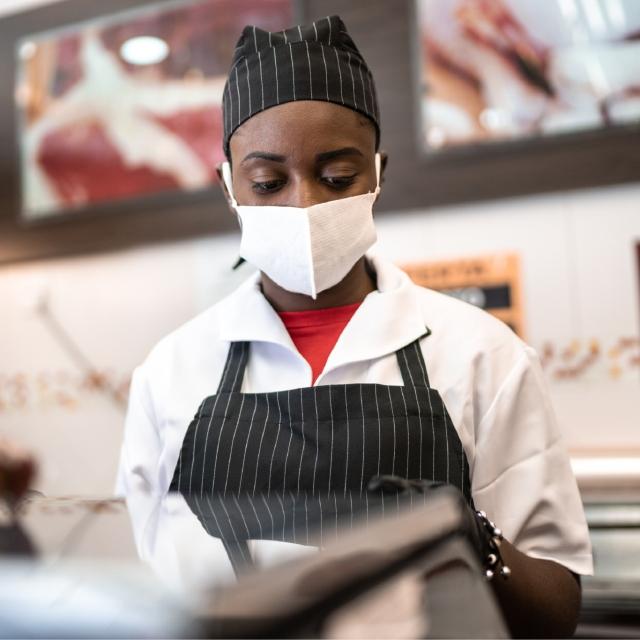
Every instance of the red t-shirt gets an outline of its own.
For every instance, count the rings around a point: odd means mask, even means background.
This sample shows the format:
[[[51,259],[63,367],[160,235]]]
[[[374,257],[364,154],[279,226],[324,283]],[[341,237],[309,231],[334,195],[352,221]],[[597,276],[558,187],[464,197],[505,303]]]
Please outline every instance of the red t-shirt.
[[[314,383],[324,368],[327,360],[340,335],[360,305],[360,303],[309,311],[278,312],[299,353],[305,358],[312,368],[312,378]]]

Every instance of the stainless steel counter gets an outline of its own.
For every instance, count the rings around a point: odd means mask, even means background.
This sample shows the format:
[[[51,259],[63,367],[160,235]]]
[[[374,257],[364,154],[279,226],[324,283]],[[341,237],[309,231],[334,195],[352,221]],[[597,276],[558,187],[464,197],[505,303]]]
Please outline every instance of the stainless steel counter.
[[[636,490],[627,489],[623,491],[598,491],[585,492],[585,511],[590,529],[594,558],[594,576],[583,578],[583,604],[581,618],[576,637],[587,638],[640,638],[640,496]]]

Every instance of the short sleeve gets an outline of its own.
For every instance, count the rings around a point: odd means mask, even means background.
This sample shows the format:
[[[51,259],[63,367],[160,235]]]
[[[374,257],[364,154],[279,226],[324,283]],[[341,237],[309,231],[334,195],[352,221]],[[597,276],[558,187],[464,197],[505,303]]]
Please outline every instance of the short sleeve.
[[[554,414],[546,384],[537,356],[531,348],[523,346],[523,351],[503,382],[477,430],[476,452],[472,478],[472,491],[476,507],[485,510],[491,519],[503,530],[505,537],[521,551],[533,557],[556,561],[576,573],[588,575],[594,573],[589,535],[578,487],[570,465],[570,461]]]
[[[133,373],[131,385],[122,446],[116,484],[116,494],[120,496],[129,495],[134,492],[139,493],[150,493],[157,484],[158,467],[160,455],[161,444],[152,401],[143,367],[138,367]]]

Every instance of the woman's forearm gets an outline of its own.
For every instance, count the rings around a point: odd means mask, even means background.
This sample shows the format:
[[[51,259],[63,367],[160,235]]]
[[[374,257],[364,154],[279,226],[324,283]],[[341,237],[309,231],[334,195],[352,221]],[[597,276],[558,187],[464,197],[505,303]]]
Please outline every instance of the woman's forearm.
[[[532,558],[519,551],[505,539],[502,544],[501,549],[504,562],[511,568],[511,577],[504,581],[497,575],[492,582],[495,594],[500,604],[511,634],[515,637],[569,637],[575,632],[581,601],[581,590],[579,577],[555,562]]]

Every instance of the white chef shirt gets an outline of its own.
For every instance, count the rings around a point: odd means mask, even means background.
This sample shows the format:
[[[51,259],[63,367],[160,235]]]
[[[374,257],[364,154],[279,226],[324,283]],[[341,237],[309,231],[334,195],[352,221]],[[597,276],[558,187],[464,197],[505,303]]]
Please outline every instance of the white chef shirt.
[[[395,351],[432,330],[420,343],[432,387],[440,392],[469,460],[473,500],[503,531],[507,539],[530,556],[553,560],[580,574],[592,574],[591,549],[582,504],[536,354],[505,325],[481,309],[414,284],[402,270],[374,255],[367,256],[377,275],[377,290],[368,294],[340,336],[315,384],[373,383],[403,385]],[[298,352],[280,318],[261,292],[258,274],[253,275],[234,292],[161,340],[133,376],[117,483],[118,494],[143,493],[161,498],[168,490],[188,426],[204,398],[216,393],[231,341],[251,341],[251,351],[242,386],[242,392],[267,392],[312,386],[312,368]]]

